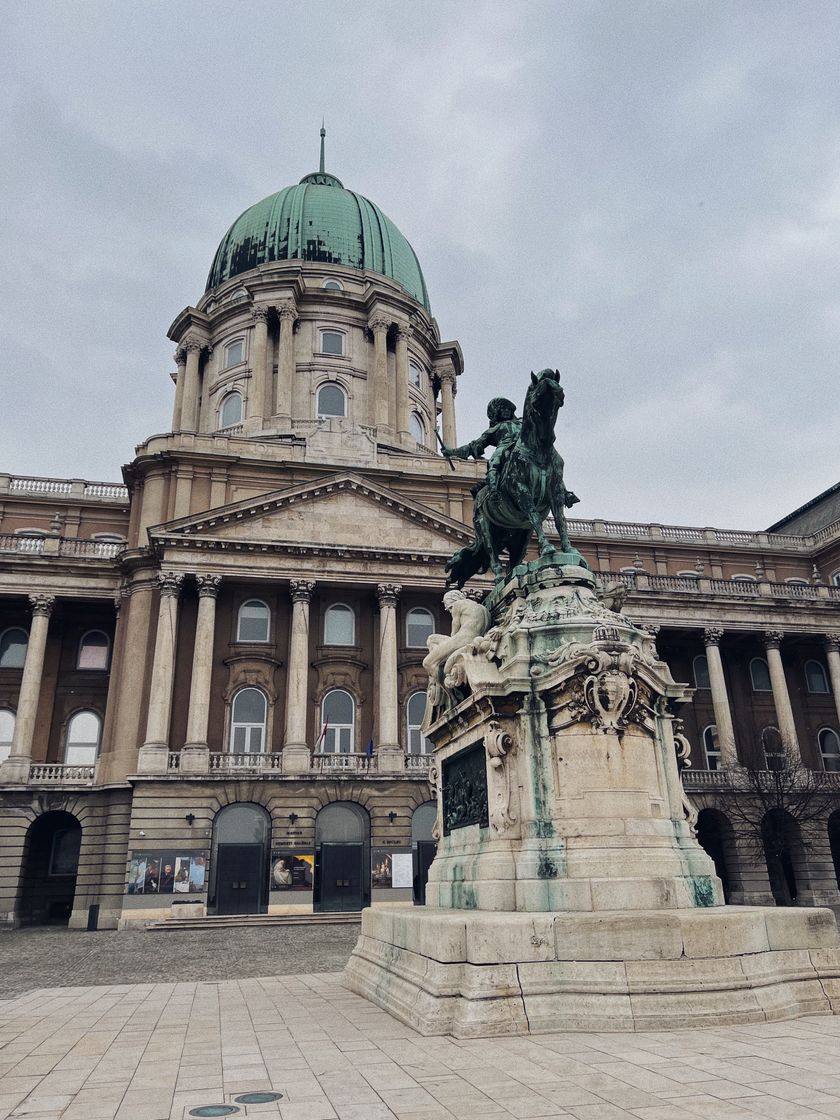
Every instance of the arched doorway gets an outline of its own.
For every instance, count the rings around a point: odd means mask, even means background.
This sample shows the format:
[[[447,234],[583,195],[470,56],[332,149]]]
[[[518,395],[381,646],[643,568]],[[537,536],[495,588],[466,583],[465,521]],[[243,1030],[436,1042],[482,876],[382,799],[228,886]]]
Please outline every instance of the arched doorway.
[[[26,838],[21,892],[18,916],[21,925],[67,924],[73,909],[82,833],[81,824],[72,814],[62,811],[52,811],[40,815],[30,826]]]
[[[357,911],[370,904],[370,829],[368,813],[360,806],[351,802],[335,802],[321,809],[316,817],[315,836],[315,862],[314,911]]]
[[[412,815],[413,887],[414,905],[424,905],[429,868],[435,856],[437,846],[432,834],[437,812],[436,802],[429,801],[422,804],[415,809]]]
[[[263,807],[253,803],[234,803],[221,809],[214,820],[211,856],[209,909],[219,915],[251,914],[266,913],[268,898],[268,872],[271,825],[269,814]]]
[[[800,890],[807,886],[805,879],[805,861],[799,826],[790,814],[781,809],[771,809],[762,819],[762,837],[770,885],[776,905],[783,906],[797,905]]]
[[[840,889],[840,810],[837,810],[830,815],[827,823],[828,837],[835,875],[838,886]]]
[[[716,872],[722,883],[725,901],[729,903],[732,892],[741,889],[741,885],[734,840],[734,832],[731,823],[724,813],[714,808],[704,808],[698,813],[697,830],[697,840],[714,862]]]

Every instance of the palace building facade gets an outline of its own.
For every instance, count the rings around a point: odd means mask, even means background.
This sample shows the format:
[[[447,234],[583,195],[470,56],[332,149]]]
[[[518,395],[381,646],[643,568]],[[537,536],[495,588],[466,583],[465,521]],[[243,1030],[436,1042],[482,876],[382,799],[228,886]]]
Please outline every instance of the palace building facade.
[[[141,443],[120,484],[0,475],[0,922],[10,925],[55,921],[112,928],[180,916],[356,910],[383,900],[422,904],[435,812],[424,736],[426,638],[449,627],[441,605],[445,560],[471,538],[472,487],[484,476],[482,463],[444,460],[435,448],[437,430],[448,447],[456,445],[455,397],[464,362],[458,342],[441,340],[418,260],[407,240],[378,208],[325,171],[321,169],[248,209],[231,227],[215,255],[205,293],[170,326],[176,361],[172,428]],[[698,834],[716,860],[731,902],[840,903],[840,502],[840,485],[764,532],[571,519],[569,532],[593,569],[627,586],[626,613],[656,632],[660,654],[697,692],[680,714],[693,752],[683,783],[699,811]],[[762,859],[729,811],[734,768],[773,756],[778,740],[792,745],[835,802],[818,820],[789,818],[787,848]]]

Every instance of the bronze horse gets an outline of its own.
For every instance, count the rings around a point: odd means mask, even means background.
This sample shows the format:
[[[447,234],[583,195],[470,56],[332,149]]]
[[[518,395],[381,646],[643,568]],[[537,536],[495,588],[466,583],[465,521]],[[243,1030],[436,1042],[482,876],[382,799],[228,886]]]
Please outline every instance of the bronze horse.
[[[565,510],[580,500],[565,488],[563,480],[564,461],[554,448],[556,417],[565,399],[557,370],[545,369],[531,375],[531,382],[525,400],[521,430],[501,467],[497,488],[493,494],[485,484],[478,490],[474,508],[475,540],[454,554],[446,566],[448,582],[460,587],[473,576],[492,568],[498,586],[524,558],[532,533],[536,534],[541,556],[554,552],[555,547],[544,534],[543,523],[550,509],[560,536],[560,550],[575,556],[568,562],[584,564],[583,558],[573,549],[568,537]],[[508,552],[507,574],[500,557],[504,549]]]

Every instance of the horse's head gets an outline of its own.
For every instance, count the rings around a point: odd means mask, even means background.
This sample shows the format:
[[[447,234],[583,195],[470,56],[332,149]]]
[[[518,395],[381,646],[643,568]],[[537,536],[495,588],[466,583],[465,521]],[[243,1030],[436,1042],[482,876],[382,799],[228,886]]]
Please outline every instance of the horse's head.
[[[560,376],[558,370],[544,369],[537,373],[531,372],[531,384],[527,396],[527,403],[541,414],[554,407],[554,416],[564,402],[564,392],[559,380]]]

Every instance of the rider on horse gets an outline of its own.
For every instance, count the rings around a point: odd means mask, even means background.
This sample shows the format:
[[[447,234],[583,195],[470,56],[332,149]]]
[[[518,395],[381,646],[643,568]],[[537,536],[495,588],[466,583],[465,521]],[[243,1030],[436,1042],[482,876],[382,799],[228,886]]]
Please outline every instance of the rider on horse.
[[[472,442],[457,448],[442,448],[442,454],[448,458],[467,459],[471,457],[479,459],[487,448],[493,445],[496,449],[488,462],[486,483],[490,496],[497,494],[499,474],[504,458],[517,439],[521,430],[522,421],[515,416],[516,408],[514,403],[504,397],[498,397],[491,400],[486,408],[490,427]]]

